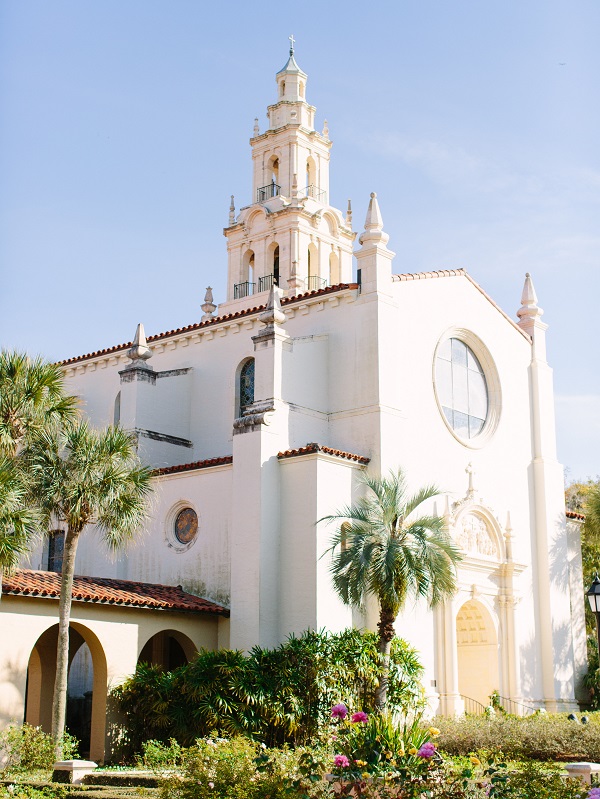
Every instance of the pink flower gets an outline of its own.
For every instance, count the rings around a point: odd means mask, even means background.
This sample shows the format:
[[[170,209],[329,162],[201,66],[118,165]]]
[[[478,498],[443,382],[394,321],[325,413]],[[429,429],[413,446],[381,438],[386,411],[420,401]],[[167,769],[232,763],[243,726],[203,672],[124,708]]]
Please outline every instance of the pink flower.
[[[349,767],[350,763],[348,757],[344,755],[336,755],[334,758],[334,763],[335,767],[340,768],[345,768]]]
[[[366,722],[368,717],[366,713],[362,711],[361,711],[354,713],[351,717],[351,722],[354,723],[364,723]]]
[[[212,789],[214,788],[214,782],[209,782],[208,785],[209,788]]]
[[[348,713],[347,707],[342,703],[340,703],[333,706],[331,710],[331,714],[332,718],[338,718],[344,720]]]
[[[417,753],[417,755],[423,758],[429,758],[433,756],[436,752],[436,748],[434,744],[430,742],[425,742],[420,748]]]

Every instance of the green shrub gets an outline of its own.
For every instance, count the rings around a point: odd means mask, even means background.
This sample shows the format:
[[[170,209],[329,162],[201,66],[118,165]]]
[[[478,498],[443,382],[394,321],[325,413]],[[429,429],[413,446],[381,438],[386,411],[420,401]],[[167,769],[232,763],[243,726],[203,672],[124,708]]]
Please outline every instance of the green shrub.
[[[253,788],[255,782],[257,747],[248,738],[239,737],[230,741],[219,739],[210,739],[200,740],[183,754],[182,773],[166,778],[161,785],[161,799],[239,799],[249,799],[257,793]]]
[[[539,715],[522,718],[511,716],[498,716],[490,718],[467,716],[463,718],[438,718],[435,725],[441,730],[438,742],[441,750],[450,755],[468,755],[475,752],[484,760],[488,754],[496,755],[500,752],[506,758],[515,760],[562,761],[589,761],[600,762],[600,724],[596,715],[592,713],[589,724],[583,725],[567,719],[566,715]]]
[[[124,721],[122,739],[130,754],[140,751],[143,740],[151,738],[164,743],[173,738],[183,745],[190,745],[198,738],[215,732],[226,737],[244,734],[272,746],[287,743],[299,745],[315,738],[328,722],[331,706],[341,700],[356,707],[371,709],[378,680],[380,661],[376,634],[349,630],[339,634],[309,631],[297,638],[292,636],[280,646],[271,650],[254,647],[247,656],[237,650],[201,651],[195,660],[171,672],[141,663],[131,678],[115,690],[112,696]],[[388,695],[391,710],[418,705],[422,700],[422,689],[419,681],[423,671],[415,650],[397,638],[393,643]]]
[[[174,769],[180,765],[182,760],[182,750],[176,739],[171,739],[168,744],[153,740],[145,741],[142,747],[142,753],[141,762],[144,767],[152,771],[156,774],[160,774]]]
[[[7,785],[0,785],[0,799],[65,799],[68,795],[68,790],[66,786],[60,785],[48,785],[41,787],[35,787],[25,784],[11,784]]]
[[[22,725],[11,724],[0,733],[0,752],[4,752],[4,772],[9,773],[17,773],[38,770],[51,770],[55,761],[54,744],[51,735],[42,731],[40,727],[35,727],[26,723]],[[69,759],[77,756],[78,740],[66,733],[63,738],[64,759]]]

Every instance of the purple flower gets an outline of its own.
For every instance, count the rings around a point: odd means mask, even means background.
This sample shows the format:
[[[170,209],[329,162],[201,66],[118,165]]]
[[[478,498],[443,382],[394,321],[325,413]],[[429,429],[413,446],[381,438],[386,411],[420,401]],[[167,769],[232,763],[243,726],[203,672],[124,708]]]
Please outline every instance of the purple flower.
[[[332,718],[338,718],[344,720],[348,713],[347,707],[342,703],[340,703],[333,706],[331,710],[331,714]]]
[[[350,763],[348,757],[344,755],[336,755],[334,758],[334,763],[335,767],[340,768],[345,768],[349,767]]]
[[[366,722],[368,717],[366,713],[362,711],[361,711],[354,713],[351,717],[351,722],[354,723],[362,723]]]
[[[596,787],[595,787],[591,789],[590,790],[587,795],[587,799],[600,799],[600,788]]]
[[[425,742],[420,748],[417,753],[417,755],[423,758],[429,758],[433,756],[436,752],[436,748],[434,744],[430,742]]]

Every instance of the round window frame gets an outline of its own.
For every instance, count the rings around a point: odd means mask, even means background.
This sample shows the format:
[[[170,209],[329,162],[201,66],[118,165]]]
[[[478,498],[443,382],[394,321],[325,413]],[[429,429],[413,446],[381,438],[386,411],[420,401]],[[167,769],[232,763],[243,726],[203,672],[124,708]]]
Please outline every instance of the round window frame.
[[[201,527],[201,517],[193,502],[187,500],[180,500],[168,512],[165,522],[165,540],[168,547],[179,553],[183,553],[189,550],[198,540]],[[188,509],[193,510],[196,515],[198,522],[198,526],[195,534],[192,540],[187,543],[182,543],[177,537],[175,530],[175,525],[178,517],[181,512]]]
[[[434,394],[439,413],[446,427],[457,441],[469,449],[479,449],[486,445],[494,434],[500,421],[502,402],[501,386],[497,368],[489,350],[478,336],[468,329],[457,327],[452,327],[444,332],[439,339],[434,352],[432,367],[432,382]],[[458,339],[470,349],[478,361],[485,377],[488,395],[488,409],[486,419],[481,431],[473,439],[467,439],[458,435],[446,417],[439,399],[436,381],[436,369],[439,350],[443,344],[453,338]]]

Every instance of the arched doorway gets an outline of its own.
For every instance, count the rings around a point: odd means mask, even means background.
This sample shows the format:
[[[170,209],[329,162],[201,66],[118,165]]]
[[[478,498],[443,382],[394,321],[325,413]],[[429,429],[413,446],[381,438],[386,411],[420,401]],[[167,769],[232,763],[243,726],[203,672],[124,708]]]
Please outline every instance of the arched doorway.
[[[143,662],[153,665],[162,666],[165,670],[169,671],[187,663],[193,658],[197,651],[196,646],[187,636],[175,630],[165,630],[153,635],[146,643],[139,654],[138,663]]]
[[[456,617],[456,633],[458,664],[458,685],[460,694],[485,706],[490,703],[490,694],[500,689],[499,656],[498,639],[494,622],[490,613],[482,603],[476,600],[470,600],[461,606]]]
[[[80,740],[79,752],[83,756],[102,761],[104,754],[106,719],[107,673],[106,657],[98,639],[88,628],[78,623],[71,623],[69,630],[69,661],[67,730]],[[50,732],[52,725],[52,705],[56,667],[58,624],[54,624],[37,639],[30,655],[27,673],[27,685],[25,703],[25,721],[34,726],[39,726],[46,732]]]

